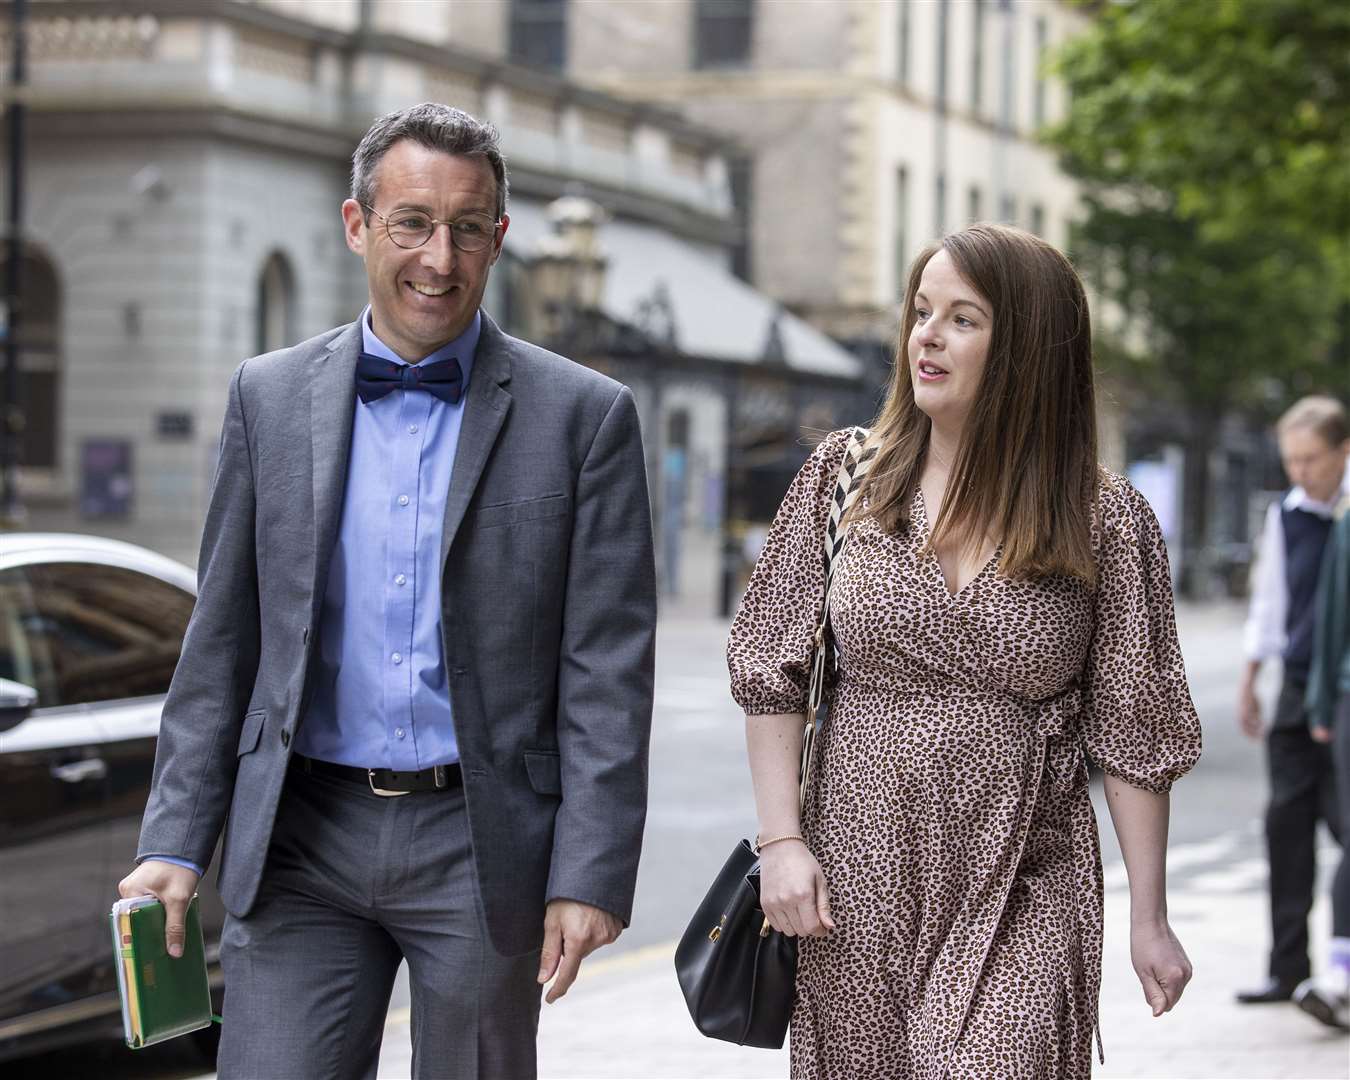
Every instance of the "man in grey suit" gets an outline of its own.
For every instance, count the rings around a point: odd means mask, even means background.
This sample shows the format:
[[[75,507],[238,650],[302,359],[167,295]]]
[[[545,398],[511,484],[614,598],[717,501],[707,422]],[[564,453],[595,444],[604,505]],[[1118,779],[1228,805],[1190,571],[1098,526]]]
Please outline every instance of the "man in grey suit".
[[[637,413],[627,387],[502,332],[478,306],[508,227],[506,174],[495,130],[458,110],[427,103],[378,119],[354,154],[352,197],[341,206],[348,246],[365,261],[371,305],[357,322],[241,364],[232,379],[200,557],[199,597],[163,714],[156,767],[135,870],[118,885],[121,896],[156,894],[167,905],[170,952],[180,948],[185,906],[223,831],[218,889],[229,913],[221,944],[226,991],[219,1069],[221,1078],[373,1077],[394,976],[402,958],[410,971],[415,1076],[531,1078],[541,989],[552,978],[548,1001],[564,995],[588,952],[615,939],[629,920],[645,811],[655,625],[655,590],[649,510]]]

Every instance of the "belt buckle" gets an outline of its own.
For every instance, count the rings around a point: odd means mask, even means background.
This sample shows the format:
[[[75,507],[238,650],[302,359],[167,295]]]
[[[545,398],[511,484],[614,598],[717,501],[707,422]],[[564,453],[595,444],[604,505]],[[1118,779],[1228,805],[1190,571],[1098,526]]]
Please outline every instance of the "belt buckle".
[[[397,797],[412,793],[407,791],[396,791],[379,788],[374,785],[373,775],[376,770],[372,768],[367,770],[368,783],[373,793],[380,796],[387,797]]]

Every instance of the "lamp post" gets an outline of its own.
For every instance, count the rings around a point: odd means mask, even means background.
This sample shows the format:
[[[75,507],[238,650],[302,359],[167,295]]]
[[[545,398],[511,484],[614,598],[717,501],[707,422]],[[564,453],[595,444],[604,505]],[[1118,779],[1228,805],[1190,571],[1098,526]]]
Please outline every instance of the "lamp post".
[[[0,419],[0,521],[7,525],[17,524],[23,516],[16,480],[19,441],[24,420],[19,399],[18,330],[21,314],[23,167],[25,120],[24,85],[26,81],[26,0],[12,0],[11,32],[13,41],[11,81],[7,106],[9,155],[9,221],[6,293],[4,307],[4,396]]]
[[[599,229],[609,215],[592,200],[569,195],[551,203],[546,212],[554,230],[537,241],[531,266],[532,289],[537,307],[535,315],[536,332],[544,339],[555,343],[565,351],[583,349],[590,343],[582,339],[588,318],[601,308],[608,259],[599,251]]]

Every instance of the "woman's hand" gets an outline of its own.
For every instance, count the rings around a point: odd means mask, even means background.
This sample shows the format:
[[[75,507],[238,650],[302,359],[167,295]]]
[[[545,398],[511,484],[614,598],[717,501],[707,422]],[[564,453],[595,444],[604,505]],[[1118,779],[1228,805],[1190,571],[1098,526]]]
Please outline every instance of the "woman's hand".
[[[772,927],[789,936],[823,937],[836,928],[829,911],[828,895],[823,874],[816,859],[804,843],[796,839],[780,841],[766,847],[760,852],[761,865],[760,886],[761,906]]]
[[[1131,955],[1132,963],[1154,1016],[1160,1016],[1174,1007],[1192,976],[1192,966],[1185,952],[1165,919],[1158,922],[1131,927]]]

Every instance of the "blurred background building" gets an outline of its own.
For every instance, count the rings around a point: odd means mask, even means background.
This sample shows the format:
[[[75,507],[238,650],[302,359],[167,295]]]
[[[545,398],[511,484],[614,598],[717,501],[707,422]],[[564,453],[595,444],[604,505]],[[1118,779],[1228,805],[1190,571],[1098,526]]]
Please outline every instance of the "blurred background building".
[[[32,121],[26,156],[23,388],[28,420],[21,478],[29,528],[98,531],[193,561],[212,472],[228,374],[243,357],[299,340],[356,317],[366,297],[363,265],[344,248],[338,209],[347,192],[351,150],[374,116],[420,100],[448,101],[500,126],[512,174],[511,227],[484,306],[508,329],[551,345],[632,385],[644,420],[665,591],[704,612],[720,605],[737,565],[722,564],[729,488],[755,486],[736,475],[763,464],[728,453],[739,424],[773,425],[785,452],[804,427],[828,430],[858,416],[864,368],[858,358],[731,273],[736,237],[725,138],[667,110],[634,104],[551,73],[437,41],[435,16],[456,4],[52,2],[31,4],[28,25]]]
[[[29,0],[27,22],[30,68],[22,338],[25,527],[91,531],[132,540],[193,562],[230,370],[243,358],[353,319],[365,301],[362,264],[344,249],[338,212],[354,145],[375,115],[422,100],[447,101],[498,125],[512,174],[511,227],[484,306],[507,327],[630,383],[642,410],[666,602],[699,611],[725,610],[812,435],[871,417],[888,377],[907,263],[931,238],[975,220],[1012,221],[1072,251],[1079,192],[1036,133],[1067,106],[1045,57],[1093,16],[1060,0],[279,0]],[[1182,419],[1106,384],[1103,457],[1145,483],[1174,540],[1183,496],[1173,434]],[[1269,483],[1269,448],[1238,424],[1218,455],[1221,540],[1245,558],[1254,491]],[[1098,321],[1128,326],[1128,312],[1098,309]]]

